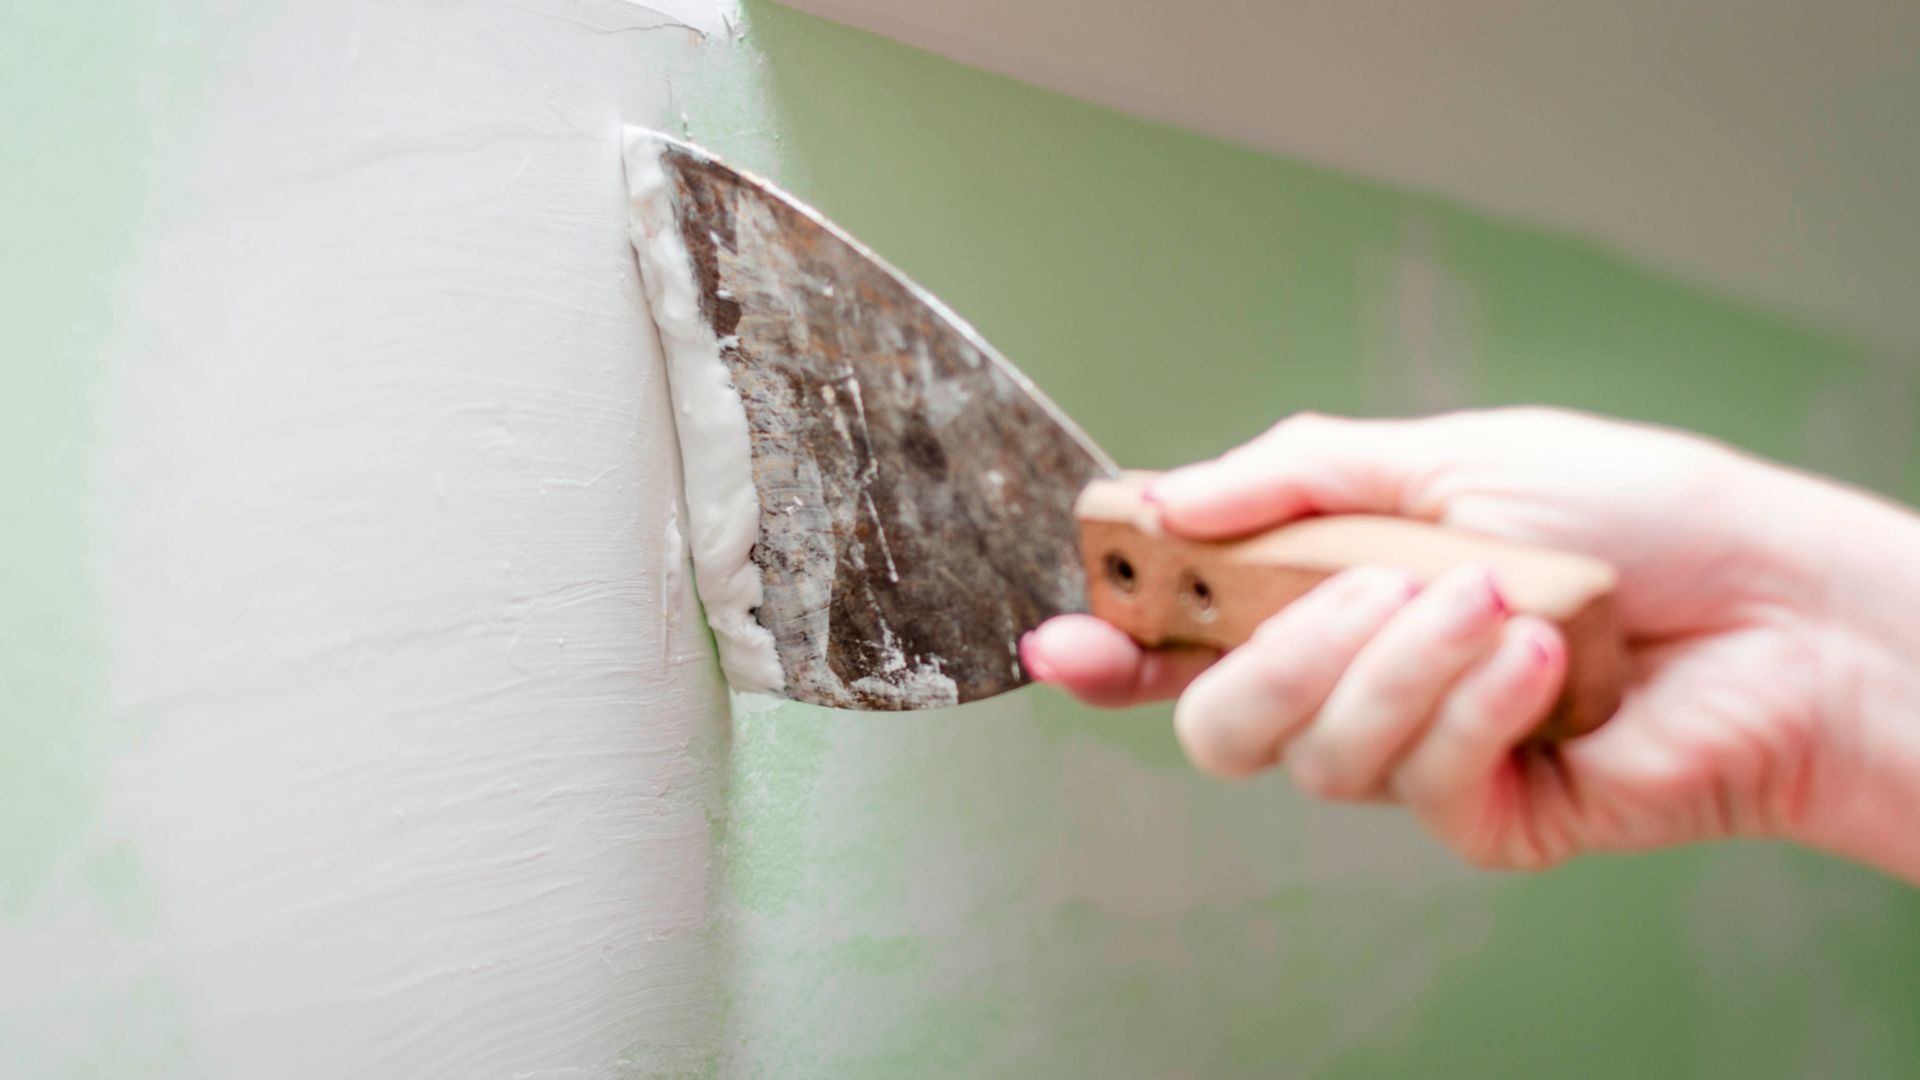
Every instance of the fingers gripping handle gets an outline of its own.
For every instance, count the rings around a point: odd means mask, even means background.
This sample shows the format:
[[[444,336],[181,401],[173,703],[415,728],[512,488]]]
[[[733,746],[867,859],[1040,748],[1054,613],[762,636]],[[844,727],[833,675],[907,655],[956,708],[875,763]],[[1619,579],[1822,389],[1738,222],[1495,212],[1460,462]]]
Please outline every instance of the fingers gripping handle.
[[[1150,474],[1130,474],[1124,479],[1094,481],[1081,495],[1076,507],[1091,612],[1124,630],[1145,646],[1199,644],[1228,650],[1244,642],[1264,620],[1336,572],[1358,565],[1391,565],[1427,582],[1457,566],[1478,564],[1492,573],[1511,609],[1557,623],[1569,645],[1569,669],[1562,693],[1534,738],[1553,741],[1583,734],[1603,724],[1618,707],[1624,678],[1624,651],[1612,601],[1617,572],[1600,560],[1491,538],[1407,519],[1368,515],[1341,515],[1304,519],[1261,534],[1224,542],[1193,541],[1163,533],[1156,510],[1141,497]]]

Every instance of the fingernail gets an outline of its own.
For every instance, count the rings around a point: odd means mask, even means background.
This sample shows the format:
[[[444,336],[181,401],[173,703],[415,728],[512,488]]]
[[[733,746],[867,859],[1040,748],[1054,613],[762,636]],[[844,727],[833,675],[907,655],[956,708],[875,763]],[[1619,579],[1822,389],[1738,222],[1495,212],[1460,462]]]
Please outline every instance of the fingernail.
[[[1502,618],[1511,614],[1511,610],[1502,593],[1495,578],[1491,572],[1484,572],[1482,578],[1483,602]]]
[[[1424,588],[1424,583],[1413,575],[1396,570],[1390,570],[1391,579],[1382,586],[1378,594],[1383,600],[1390,598],[1404,604],[1420,594]]]
[[[1455,577],[1446,584],[1447,593],[1445,600],[1455,618],[1463,622],[1478,625],[1488,618],[1503,618],[1510,612],[1490,572],[1481,571],[1470,577]]]
[[[1556,649],[1556,645],[1540,633],[1528,634],[1526,641],[1534,667],[1543,667],[1549,665],[1553,660]]]

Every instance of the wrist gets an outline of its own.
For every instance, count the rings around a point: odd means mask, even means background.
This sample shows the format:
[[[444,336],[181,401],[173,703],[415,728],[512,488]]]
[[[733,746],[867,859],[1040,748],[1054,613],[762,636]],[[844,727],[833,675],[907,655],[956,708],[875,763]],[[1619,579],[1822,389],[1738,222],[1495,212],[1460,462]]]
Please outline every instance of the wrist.
[[[1920,515],[1860,492],[1795,476],[1798,482],[1818,489],[1802,516],[1816,589],[1805,614],[1816,645],[1816,710],[1813,745],[1806,781],[1805,813],[1797,840],[1920,883],[1920,558]]]

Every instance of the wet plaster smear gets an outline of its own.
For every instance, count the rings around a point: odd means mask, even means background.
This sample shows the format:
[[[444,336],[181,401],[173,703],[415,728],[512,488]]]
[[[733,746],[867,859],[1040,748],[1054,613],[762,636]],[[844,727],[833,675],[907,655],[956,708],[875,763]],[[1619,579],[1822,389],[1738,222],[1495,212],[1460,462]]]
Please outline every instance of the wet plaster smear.
[[[648,306],[663,349],[684,476],[683,492],[691,533],[689,550],[704,614],[714,633],[723,671],[732,687],[748,693],[778,694],[785,684],[773,634],[756,619],[763,595],[758,567],[750,559],[760,528],[760,502],[754,481],[747,413],[721,355],[723,344],[701,312],[692,263],[677,223],[659,136],[646,128],[628,127],[622,133],[624,172],[630,200],[629,229]]]

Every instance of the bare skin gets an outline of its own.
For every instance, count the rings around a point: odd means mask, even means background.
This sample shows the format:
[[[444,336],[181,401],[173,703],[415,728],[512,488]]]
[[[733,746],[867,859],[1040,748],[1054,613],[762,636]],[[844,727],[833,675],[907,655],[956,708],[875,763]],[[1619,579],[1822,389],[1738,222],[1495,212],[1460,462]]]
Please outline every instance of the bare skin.
[[[1198,768],[1231,777],[1283,766],[1303,790],[1326,799],[1397,801],[1464,858],[1483,867],[1540,869],[1587,851],[1631,851],[1733,836],[1780,837],[1844,855],[1920,883],[1920,519],[1911,512],[1682,434],[1550,410],[1516,409],[1390,422],[1298,416],[1221,458],[1170,473],[1152,489],[1167,530],[1199,539],[1238,536],[1311,513],[1387,512],[1605,558],[1622,572],[1619,600],[1632,658],[1633,681],[1622,709],[1602,730],[1548,753],[1516,749],[1559,692],[1567,647],[1552,624],[1508,613],[1489,575],[1469,567],[1421,588],[1394,570],[1364,567],[1335,577],[1267,622],[1249,643],[1223,657],[1197,650],[1144,652],[1118,630],[1088,615],[1052,619],[1021,643],[1028,670],[1096,705],[1121,706],[1174,697],[1178,739]]]

